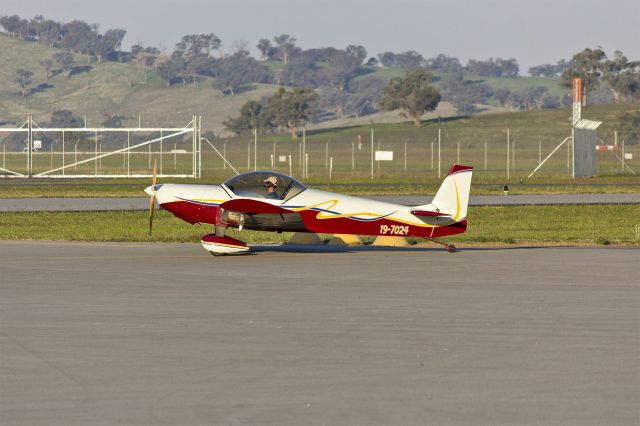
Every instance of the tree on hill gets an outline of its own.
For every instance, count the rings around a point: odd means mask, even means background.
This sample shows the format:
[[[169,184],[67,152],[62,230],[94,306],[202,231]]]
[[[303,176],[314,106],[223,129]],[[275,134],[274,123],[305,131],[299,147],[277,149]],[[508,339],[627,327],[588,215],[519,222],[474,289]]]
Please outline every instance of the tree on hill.
[[[74,20],[62,26],[61,31],[63,35],[60,43],[61,47],[68,49],[76,53],[87,54],[88,56],[91,52],[91,47],[97,38],[97,34],[91,26],[85,22],[78,20]]]
[[[274,47],[269,39],[263,38],[258,41],[257,47],[261,54],[262,59],[267,60],[272,60],[276,57],[277,53],[277,48]]]
[[[618,103],[624,100],[632,100],[640,94],[640,61],[629,61],[622,51],[614,51],[614,59],[603,61],[601,65],[602,75],[602,79],[608,84],[614,98],[614,102]]]
[[[54,111],[51,116],[50,126],[59,128],[64,127],[84,127],[84,120],[80,117],[73,115],[72,111],[64,109]]]
[[[176,44],[176,49],[183,52],[187,59],[204,56],[206,57],[210,56],[213,51],[220,49],[222,42],[220,38],[211,32],[210,34],[192,34],[183,36],[180,42]]]
[[[74,65],[75,65],[73,56],[70,52],[66,51],[62,51],[54,54],[53,58],[56,62],[62,69],[64,73],[66,80],[70,76],[73,70]]]
[[[28,21],[20,18],[18,15],[13,15],[9,16],[0,16],[0,23],[6,30],[9,37],[14,38],[20,38],[24,40],[30,39],[30,35],[32,34],[30,30]]]
[[[415,51],[407,51],[398,54],[388,51],[378,54],[379,62],[385,67],[390,68],[410,70],[422,68],[425,66],[425,61],[422,55]]]
[[[486,104],[488,100],[493,94],[493,90],[488,84],[483,81],[464,80],[462,71],[457,71],[449,74],[447,78],[443,81],[441,86],[443,91],[443,99],[451,102],[454,106],[458,114],[463,115],[469,115],[479,111],[475,104]]]
[[[403,115],[411,117],[416,127],[421,127],[421,116],[425,113],[433,111],[436,109],[441,99],[441,96],[437,89],[429,85],[433,77],[432,74],[424,70],[408,71],[404,77],[396,77],[390,80],[384,91],[384,96],[380,104],[381,107],[386,110],[395,110],[399,109],[403,110]]]
[[[19,67],[16,71],[16,76],[13,81],[15,83],[20,87],[21,91],[22,97],[25,97],[29,91],[28,87],[32,82],[31,77],[33,76],[33,72]]]
[[[296,50],[295,42],[296,44],[296,39],[287,34],[281,34],[283,35],[273,37],[276,46],[277,56],[283,63],[287,64],[292,54]]]
[[[545,77],[549,78],[557,75],[557,70],[555,65],[551,64],[541,64],[543,65],[534,66],[530,67],[528,71],[531,76],[540,77]]]
[[[449,56],[444,54],[440,54],[435,57],[427,59],[425,62],[425,67],[432,71],[437,71],[449,73],[458,72],[462,70],[462,66],[459,59],[454,57]]]
[[[157,59],[160,54],[159,48],[151,47],[145,47],[139,44],[131,46],[131,51],[130,55],[133,60],[139,67],[143,67],[147,68],[151,67],[155,67],[157,63]]]
[[[102,62],[102,61],[120,50],[122,42],[126,34],[126,30],[116,29],[110,29],[103,35],[99,35],[90,49],[90,52],[97,58],[98,62]]]
[[[316,101],[318,96],[311,88],[295,88],[290,91],[281,88],[267,100],[267,112],[274,126],[287,129],[291,134],[293,140],[297,139],[297,129],[302,126],[308,123],[315,114],[315,110],[312,106],[312,102]]]
[[[273,127],[266,107],[262,104],[256,101],[249,101],[240,108],[240,116],[236,118],[229,118],[223,122],[224,126],[229,130],[239,135],[250,132],[253,133],[258,132],[262,129],[267,129]]]
[[[517,77],[519,73],[519,67],[518,62],[515,58],[507,59],[498,58],[494,59],[489,57],[489,60],[485,61],[470,59],[465,67],[468,72],[476,75],[488,77]]]
[[[53,66],[54,62],[51,58],[40,60],[39,63],[43,68],[45,71],[45,78],[48,80],[50,76],[50,71]]]
[[[561,84],[565,87],[572,87],[572,82],[573,78],[577,77],[581,78],[583,97],[582,95],[583,105],[587,106],[587,94],[596,89],[599,85],[599,79],[601,75],[601,63],[607,56],[601,48],[593,49],[587,48],[582,51],[574,55],[572,59],[572,66],[564,71],[561,76]]]
[[[266,66],[257,62],[254,58],[250,56],[248,51],[242,50],[230,56],[225,57],[216,61],[215,70],[215,74],[216,78],[213,83],[213,87],[222,91],[223,93],[228,92],[233,96],[240,87],[248,83],[267,83],[271,81],[273,76],[271,70]]]
[[[619,120],[623,125],[625,129],[623,134],[626,139],[626,143],[633,145],[640,143],[640,111],[633,112],[626,112],[619,115]]]
[[[351,57],[352,57],[358,66],[362,65],[363,61],[367,58],[367,51],[363,46],[359,45],[350,45],[346,47],[345,52]]]

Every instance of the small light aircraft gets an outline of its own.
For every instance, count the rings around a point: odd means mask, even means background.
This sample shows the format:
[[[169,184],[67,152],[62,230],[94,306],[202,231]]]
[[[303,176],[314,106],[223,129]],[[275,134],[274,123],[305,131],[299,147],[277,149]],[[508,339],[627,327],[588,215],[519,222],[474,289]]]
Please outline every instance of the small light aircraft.
[[[145,191],[150,197],[150,214],[149,231],[151,235],[155,198],[160,206],[190,224],[214,224],[215,232],[202,237],[201,242],[204,248],[215,255],[247,252],[250,248],[243,242],[225,235],[227,228],[282,232],[282,231],[383,236],[421,237],[442,245],[450,252],[455,252],[455,246],[437,241],[441,237],[465,232],[467,225],[466,219],[473,167],[453,165],[430,204],[412,207],[350,196],[309,188],[289,176],[271,171],[249,172],[237,175],[219,185],[183,184],[156,184],[155,166],[152,183]]]

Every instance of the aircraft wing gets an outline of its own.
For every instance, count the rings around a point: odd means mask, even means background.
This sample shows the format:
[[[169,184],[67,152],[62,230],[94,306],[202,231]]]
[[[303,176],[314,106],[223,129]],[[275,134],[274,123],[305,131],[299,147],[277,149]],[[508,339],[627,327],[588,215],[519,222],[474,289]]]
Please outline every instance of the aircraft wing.
[[[278,214],[291,212],[289,210],[281,208],[280,206],[257,200],[245,198],[239,198],[237,199],[233,199],[220,204],[219,208],[226,210],[249,214]]]
[[[238,225],[240,229],[244,228],[249,229],[269,231],[283,231],[281,230],[296,232],[306,230],[300,214],[279,206],[262,201],[253,199],[242,198],[240,199],[233,199],[222,203],[219,207],[219,222],[233,226]]]

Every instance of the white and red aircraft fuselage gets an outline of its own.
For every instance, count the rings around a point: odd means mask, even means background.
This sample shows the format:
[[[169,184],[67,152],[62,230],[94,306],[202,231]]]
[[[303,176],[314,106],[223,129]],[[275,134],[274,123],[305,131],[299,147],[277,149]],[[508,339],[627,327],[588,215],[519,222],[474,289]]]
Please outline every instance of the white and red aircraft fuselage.
[[[278,232],[282,231],[358,235],[419,237],[431,240],[441,237],[465,232],[467,225],[467,211],[473,167],[454,165],[449,171],[437,193],[430,204],[412,207],[350,196],[309,188],[289,176],[271,171],[259,171],[240,174],[219,185],[173,184],[154,184],[145,189],[146,193],[157,200],[159,205],[181,219],[192,224],[210,224],[215,226],[215,233],[206,235],[200,239],[205,249],[215,254],[227,254],[245,252],[249,249],[245,243],[225,235],[227,227]],[[451,252],[456,247],[444,244]]]

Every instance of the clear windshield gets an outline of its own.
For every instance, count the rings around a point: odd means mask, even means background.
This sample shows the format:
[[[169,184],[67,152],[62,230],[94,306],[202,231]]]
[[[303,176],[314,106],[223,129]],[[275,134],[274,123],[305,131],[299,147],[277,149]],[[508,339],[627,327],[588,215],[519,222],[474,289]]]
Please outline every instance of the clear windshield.
[[[232,191],[237,196],[243,197],[268,199],[287,200],[298,194],[307,188],[301,183],[286,175],[278,173],[258,171],[259,172],[250,172],[238,175],[226,181],[224,185]]]

